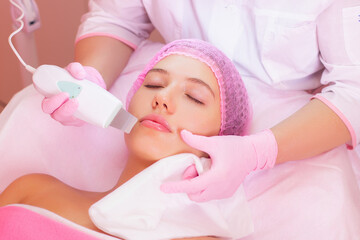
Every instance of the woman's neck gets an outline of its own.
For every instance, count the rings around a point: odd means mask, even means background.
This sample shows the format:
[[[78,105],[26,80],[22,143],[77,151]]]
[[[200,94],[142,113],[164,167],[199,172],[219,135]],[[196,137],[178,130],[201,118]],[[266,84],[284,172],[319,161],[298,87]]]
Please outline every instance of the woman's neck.
[[[146,161],[142,160],[137,157],[133,155],[129,155],[128,158],[127,162],[123,171],[117,183],[113,189],[111,191],[115,190],[117,188],[129,180],[137,174],[144,170],[146,168],[150,166],[153,162]]]

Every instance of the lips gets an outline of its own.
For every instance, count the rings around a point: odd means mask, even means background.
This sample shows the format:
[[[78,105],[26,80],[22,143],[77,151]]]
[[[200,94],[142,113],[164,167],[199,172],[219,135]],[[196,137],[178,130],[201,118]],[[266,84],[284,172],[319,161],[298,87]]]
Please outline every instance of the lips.
[[[150,114],[141,119],[140,120],[140,124],[146,127],[151,128],[158,131],[165,132],[172,132],[168,123],[162,116],[155,114]]]

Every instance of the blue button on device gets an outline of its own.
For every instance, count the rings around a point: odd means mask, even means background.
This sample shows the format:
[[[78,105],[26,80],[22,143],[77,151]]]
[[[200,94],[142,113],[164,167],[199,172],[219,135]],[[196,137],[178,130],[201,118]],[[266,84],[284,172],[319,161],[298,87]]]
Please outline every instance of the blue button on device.
[[[69,97],[70,99],[75,98],[79,95],[82,89],[82,86],[72,82],[66,81],[59,81],[57,84],[61,92],[66,92],[68,93],[70,97]]]

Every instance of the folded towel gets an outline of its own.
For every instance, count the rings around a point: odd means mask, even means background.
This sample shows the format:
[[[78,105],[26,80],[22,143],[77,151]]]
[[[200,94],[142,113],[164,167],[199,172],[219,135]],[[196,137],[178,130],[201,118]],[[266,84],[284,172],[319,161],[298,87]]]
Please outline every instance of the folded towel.
[[[185,169],[195,162],[198,170],[206,171],[206,164],[208,161],[201,160],[196,156],[192,154],[180,154],[160,160],[141,172],[111,193],[90,207],[89,212],[91,218],[97,227],[112,235],[127,239],[135,240],[140,239],[154,240],[178,238],[184,237],[213,236],[235,239],[248,235],[253,232],[253,223],[242,185],[231,198],[201,203],[191,201],[186,194],[181,193],[173,194],[166,194],[161,191],[160,187],[163,182],[180,180]]]

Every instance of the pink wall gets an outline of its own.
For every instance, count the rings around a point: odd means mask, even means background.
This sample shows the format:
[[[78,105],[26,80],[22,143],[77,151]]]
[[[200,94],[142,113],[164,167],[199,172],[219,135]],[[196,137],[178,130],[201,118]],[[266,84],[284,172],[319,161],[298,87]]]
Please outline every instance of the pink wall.
[[[29,60],[29,64],[53,64],[63,66],[72,61],[73,57],[73,47],[74,39],[81,15],[87,10],[87,0],[36,0],[40,13],[42,25],[40,29],[36,30],[34,35],[34,47],[31,40],[25,42],[28,46],[25,47],[22,53]],[[8,0],[0,0],[0,20],[1,24],[0,33],[0,102],[8,102],[13,95],[24,87],[23,79],[21,75],[21,69],[17,59],[11,50],[7,42],[7,38],[12,31],[12,22],[10,14],[10,4]],[[38,61],[35,60],[37,55]],[[29,73],[27,77],[31,77]]]

